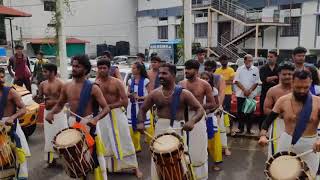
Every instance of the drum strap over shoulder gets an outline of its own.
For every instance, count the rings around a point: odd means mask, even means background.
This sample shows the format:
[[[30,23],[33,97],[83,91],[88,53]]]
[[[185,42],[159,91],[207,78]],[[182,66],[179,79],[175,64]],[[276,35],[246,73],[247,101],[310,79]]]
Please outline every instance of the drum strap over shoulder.
[[[4,112],[7,102],[8,97],[11,87],[4,86],[3,88],[2,95],[0,98],[0,120],[3,118]]]
[[[80,99],[79,104],[77,109],[77,113],[79,116],[83,116],[85,112],[85,110],[89,102],[91,95],[92,88],[93,84],[88,80],[85,80],[80,94]],[[76,121],[79,122],[82,120],[78,117],[76,117]]]
[[[174,91],[173,95],[172,96],[171,111],[170,126],[173,127],[174,123],[175,119],[176,121],[176,116],[179,106],[180,100],[180,96],[182,92],[183,88],[180,86],[176,85]]]
[[[131,105],[131,117],[132,127],[135,132],[137,128],[137,112],[136,107],[138,104],[134,98],[132,98],[130,99]],[[144,95],[144,89],[145,83],[144,85],[145,78],[143,77],[139,80],[138,89],[138,93],[137,93],[139,97],[145,96]],[[134,90],[135,84],[135,80],[133,77],[131,80],[130,89],[130,93],[134,93],[136,91]]]
[[[291,144],[294,145],[295,145],[302,135],[304,131],[306,128],[307,124],[310,119],[311,114],[312,110],[312,95],[309,93],[307,98],[304,104],[300,113],[299,114],[296,126],[292,137],[292,141]]]

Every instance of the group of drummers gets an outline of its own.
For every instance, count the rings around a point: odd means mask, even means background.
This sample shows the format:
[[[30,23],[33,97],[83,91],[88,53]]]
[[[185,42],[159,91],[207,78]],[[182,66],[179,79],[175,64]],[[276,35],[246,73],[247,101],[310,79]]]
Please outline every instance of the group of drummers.
[[[45,120],[44,124],[45,146],[45,157],[49,167],[53,166],[60,157],[68,175],[73,178],[88,178],[88,174],[93,172],[95,179],[107,179],[107,172],[132,172],[139,178],[144,177],[139,168],[136,154],[142,150],[141,141],[141,134],[145,137],[145,142],[149,144],[152,155],[151,162],[151,180],[176,180],[189,179],[193,180],[208,179],[208,153],[215,163],[214,169],[219,170],[218,163],[222,161],[222,154],[231,155],[227,145],[228,114],[222,107],[224,93],[221,88],[219,77],[213,73],[216,65],[212,59],[202,63],[197,60],[189,60],[185,62],[185,75],[186,79],[176,84],[176,76],[177,70],[175,65],[165,63],[157,56],[151,57],[151,68],[148,72],[142,60],[135,62],[132,66],[132,77],[128,82],[127,88],[119,76],[119,70],[110,64],[110,58],[106,57],[99,59],[97,63],[97,77],[94,83],[87,79],[91,69],[91,65],[88,56],[80,55],[72,58],[72,81],[66,83],[57,77],[57,65],[50,63],[43,64],[43,75],[46,80],[39,85],[39,92],[35,98],[36,102],[45,102]],[[319,167],[319,155],[314,152],[320,152],[320,140],[318,140],[317,130],[319,122],[320,98],[312,94],[312,72],[302,63],[282,63],[278,69],[279,83],[268,91],[264,107],[267,117],[263,123],[259,144],[264,145],[269,144],[269,159],[266,166],[265,174],[272,179],[315,179]],[[18,179],[28,179],[27,157],[31,155],[28,144],[17,119],[26,113],[26,109],[20,97],[14,89],[5,85],[5,70],[0,68],[0,175],[0,179],[10,178],[13,174]],[[281,172],[281,168],[287,168],[286,173]],[[252,56],[246,55],[247,58],[252,60]]]

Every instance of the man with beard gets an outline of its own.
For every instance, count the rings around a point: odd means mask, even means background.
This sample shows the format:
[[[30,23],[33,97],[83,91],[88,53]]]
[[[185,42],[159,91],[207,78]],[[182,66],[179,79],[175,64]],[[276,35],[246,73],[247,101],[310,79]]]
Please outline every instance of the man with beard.
[[[124,85],[122,81],[109,75],[110,66],[110,62],[104,59],[100,59],[97,63],[99,77],[96,81],[100,88],[111,110],[111,112],[100,123],[100,127],[103,131],[101,132],[103,141],[106,146],[107,153],[106,157],[108,172],[120,172],[126,170],[133,169],[135,172],[137,177],[140,178],[142,177],[142,173],[139,169],[134,146],[131,138],[129,129],[128,120],[125,114],[122,109],[122,106],[126,108],[128,104],[128,100]]]
[[[213,97],[212,88],[208,82],[199,78],[199,73],[198,75],[200,64],[197,60],[190,60],[185,63],[185,75],[187,79],[180,82],[180,85],[184,88],[190,91],[197,99],[206,111],[211,111],[217,108],[218,106]],[[203,116],[202,120],[196,124],[194,130],[190,132],[190,148],[191,160],[193,163],[197,179],[207,179],[208,171],[208,165],[207,140],[205,116]],[[192,111],[188,111],[188,114],[190,117],[195,113]],[[203,100],[206,99],[206,102]]]
[[[320,111],[320,98],[311,94],[309,90],[312,81],[310,72],[303,70],[301,71],[296,71],[293,75],[293,92],[279,98],[270,114],[263,123],[259,144],[266,145],[268,141],[266,136],[269,127],[276,118],[280,116],[284,118],[285,131],[281,134],[278,145],[277,152],[286,151],[290,151],[299,154],[307,151],[313,148],[314,152],[320,152],[320,141],[317,135],[317,128],[319,123]],[[301,158],[307,165],[310,168],[311,176],[315,178],[319,163],[319,156],[315,153],[310,153],[301,157]]]
[[[265,115],[269,115],[272,111],[272,109],[274,106],[277,100],[281,97],[292,92],[292,76],[294,71],[294,67],[292,63],[288,62],[283,62],[278,68],[279,84],[269,89],[269,90],[266,95],[266,98],[264,104],[264,111]],[[273,123],[269,131],[269,136],[270,140],[275,138],[275,140],[269,143],[268,149],[268,153],[269,157],[273,155],[277,150],[278,142],[277,138],[283,133],[284,129],[284,123],[283,119],[279,117]]]
[[[295,65],[296,70],[302,70],[306,67],[304,67],[305,62],[305,58],[307,51],[307,49],[303,47],[297,47],[293,50],[292,55],[292,59]]]
[[[158,88],[153,91],[146,97],[144,102],[139,111],[138,118],[138,124],[137,129],[143,133],[145,128],[144,125],[147,118],[146,115],[148,111],[154,104],[157,109],[157,116],[158,120],[155,126],[155,136],[165,132],[170,129],[180,135],[183,136],[186,141],[184,145],[188,145],[186,142],[190,142],[189,151],[191,147],[191,141],[186,139],[186,133],[177,129],[181,128],[185,131],[191,133],[196,124],[202,119],[205,113],[201,105],[193,95],[187,90],[180,87],[175,84],[175,79],[177,70],[175,66],[168,63],[161,65],[159,71],[159,75],[160,83],[163,87]],[[158,180],[159,178],[157,174],[153,163],[152,162],[151,175],[153,180]],[[195,112],[193,116],[189,116],[188,120],[186,119],[185,112],[186,108],[189,108],[190,110]],[[202,147],[193,147],[202,152],[203,152]],[[206,146],[204,148],[205,154],[207,154]],[[191,155],[191,160],[194,154],[190,153]],[[206,137],[202,139],[206,141]],[[171,129],[175,127],[175,130]],[[206,135],[206,131],[204,131],[205,135]],[[203,141],[200,138],[199,141]]]
[[[52,109],[57,103],[64,84],[60,79],[56,77],[57,73],[57,65],[50,63],[42,65],[44,79],[48,79],[44,81],[39,85],[39,93],[36,98],[42,100],[44,99],[45,107],[44,115],[46,116]],[[53,146],[52,142],[53,142],[55,136],[62,130],[68,127],[67,121],[65,121],[67,118],[66,114],[62,111],[55,115],[54,119],[56,119],[53,124],[49,124],[46,120],[44,123],[45,148],[45,158],[47,162],[49,167],[55,163],[54,158],[58,157],[54,152]]]
[[[95,140],[94,144],[92,144],[92,149],[95,144],[96,146],[95,150],[100,150],[104,146],[99,137],[101,137],[101,132],[98,124],[100,119],[106,116],[110,111],[110,110],[100,89],[96,84],[92,84],[86,77],[91,71],[91,65],[89,59],[86,55],[80,55],[72,58],[72,76],[73,78],[71,82],[65,84],[62,89],[58,102],[56,104],[52,109],[52,111],[47,114],[46,119],[51,125],[54,121],[54,115],[59,113],[63,109],[65,104],[68,103],[70,107],[70,111],[71,115],[69,119],[69,123],[70,127],[79,128],[93,133],[87,134],[87,136],[92,136]],[[95,164],[94,168],[95,177],[98,178],[107,179],[105,163],[104,156],[103,152],[96,151],[93,155],[93,157]],[[101,110],[98,114],[100,105]]]
[[[5,70],[2,68],[0,68],[0,127],[1,131],[6,131],[10,129],[8,133],[10,139],[2,139],[2,142],[6,142],[6,140],[10,141],[12,140],[15,145],[14,152],[17,164],[11,164],[7,166],[9,168],[1,169],[0,174],[0,179],[5,179],[14,176],[18,179],[28,179],[27,159],[25,158],[31,156],[30,152],[26,138],[23,132],[19,123],[18,118],[22,116],[26,113],[26,108],[22,101],[21,97],[19,95],[15,90],[10,87],[5,86]],[[6,126],[12,126],[9,128]]]

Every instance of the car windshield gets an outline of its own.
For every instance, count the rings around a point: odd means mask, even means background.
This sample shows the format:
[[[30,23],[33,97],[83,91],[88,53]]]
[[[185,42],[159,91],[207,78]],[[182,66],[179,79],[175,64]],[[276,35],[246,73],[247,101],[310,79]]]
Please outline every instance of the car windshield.
[[[157,54],[161,59],[166,61],[167,62],[171,62],[169,61],[174,59],[174,58],[172,49],[150,49],[150,53],[149,51],[150,54],[154,53],[158,53]]]

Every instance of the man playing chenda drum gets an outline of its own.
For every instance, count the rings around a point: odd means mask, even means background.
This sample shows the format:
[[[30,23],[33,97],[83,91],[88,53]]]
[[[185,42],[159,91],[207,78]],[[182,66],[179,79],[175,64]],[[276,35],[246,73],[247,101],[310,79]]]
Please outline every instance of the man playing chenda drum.
[[[2,144],[7,141],[9,142],[13,139],[15,145],[14,152],[16,156],[16,167],[11,161],[13,160],[3,159],[7,157],[7,158],[12,157],[7,154],[2,154],[7,152],[3,150],[4,149],[0,149],[1,160],[0,164],[0,179],[5,179],[14,176],[18,179],[27,179],[28,177],[27,161],[26,157],[31,156],[30,152],[26,138],[19,124],[18,118],[22,116],[26,113],[26,108],[20,96],[15,90],[10,87],[4,85],[5,83],[5,70],[2,68],[0,68],[0,125],[1,133],[0,131],[1,141],[1,148],[2,148],[7,144]],[[11,130],[8,132],[2,128],[6,126],[11,126]],[[6,136],[7,132],[10,137],[6,139],[2,138]],[[8,160],[8,164],[2,161]],[[2,165],[5,167],[1,167]]]
[[[96,178],[101,177],[99,178],[107,179],[105,163],[104,156],[105,154],[103,152],[99,152],[104,145],[99,137],[101,137],[101,132],[98,124],[100,119],[106,116],[110,111],[110,110],[100,89],[97,85],[92,83],[86,79],[87,76],[91,70],[91,65],[89,59],[86,55],[81,55],[73,57],[72,62],[72,74],[73,80],[65,84],[62,90],[60,97],[58,101],[50,113],[46,116],[46,120],[50,123],[53,123],[54,119],[54,115],[58,113],[63,109],[65,104],[68,103],[70,107],[71,114],[74,115],[76,114],[77,117],[73,116],[70,117],[68,122],[71,127],[78,126],[82,126],[88,131],[92,130],[92,128],[96,130],[91,136],[95,136],[95,141],[96,147],[97,152],[93,153],[98,156],[93,158],[95,162],[95,167],[94,172]],[[100,105],[101,110],[98,114]]]
[[[320,140],[318,140],[317,129],[319,123],[320,111],[320,98],[310,94],[309,89],[312,81],[310,72],[304,70],[300,71],[296,71],[293,75],[293,92],[279,98],[271,112],[264,122],[262,127],[260,139],[258,144],[265,145],[269,142],[266,137],[268,128],[271,124],[278,116],[282,116],[284,120],[285,130],[281,135],[279,141],[277,150],[278,152],[287,151],[291,151],[298,154],[305,152],[312,149],[316,152],[320,152]],[[315,177],[319,162],[319,156],[315,153],[311,153],[301,157],[306,163],[310,169],[311,175]]]
[[[201,120],[204,115],[204,110],[201,105],[195,97],[187,90],[183,89],[175,84],[176,68],[174,65],[168,64],[163,64],[159,70],[159,75],[160,83],[162,87],[156,89],[149,94],[146,98],[142,106],[139,111],[138,118],[138,130],[143,132],[144,128],[144,122],[146,119],[146,115],[147,111],[155,105],[157,109],[157,114],[158,120],[155,126],[155,135],[158,135],[162,133],[165,133],[168,129],[175,128],[174,130],[180,135],[186,135],[182,132],[181,128],[186,131],[190,131],[194,128],[195,124]],[[193,116],[189,117],[189,121],[185,122],[185,111],[187,107],[191,110],[195,112]],[[154,168],[151,168],[152,180],[158,179]]]
[[[47,63],[42,65],[43,71],[43,76],[46,80],[40,83],[39,88],[39,93],[35,99],[44,100],[45,105],[45,109],[44,113],[45,117],[52,109],[57,103],[64,84],[60,79],[56,77],[57,73],[57,66],[51,63]],[[45,145],[45,158],[47,162],[49,167],[53,165],[57,156],[54,152],[53,145],[52,143],[55,135],[59,133],[62,130],[68,127],[67,120],[66,122],[67,117],[64,111],[62,111],[55,115],[53,124],[49,124],[46,120],[44,123]]]

